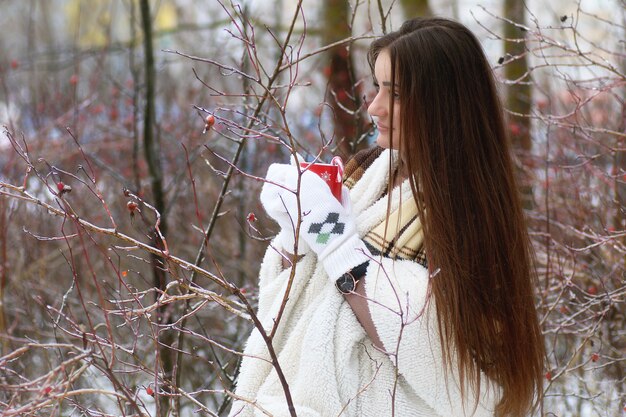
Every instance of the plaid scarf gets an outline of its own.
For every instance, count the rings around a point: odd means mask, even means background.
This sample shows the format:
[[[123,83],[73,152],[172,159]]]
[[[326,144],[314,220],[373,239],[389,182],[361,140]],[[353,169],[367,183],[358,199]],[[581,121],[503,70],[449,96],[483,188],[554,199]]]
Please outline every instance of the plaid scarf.
[[[382,255],[389,258],[415,261],[427,267],[427,261],[423,245],[424,239],[422,225],[417,213],[417,208],[415,200],[410,193],[411,198],[402,200],[396,209],[392,209],[390,214],[379,224],[369,230],[363,238],[373,255]],[[383,148],[377,146],[359,152],[346,163],[344,174],[344,183],[350,190],[360,180],[365,172],[383,152]],[[386,185],[379,199],[386,195],[387,189]],[[396,170],[395,161],[390,170]]]

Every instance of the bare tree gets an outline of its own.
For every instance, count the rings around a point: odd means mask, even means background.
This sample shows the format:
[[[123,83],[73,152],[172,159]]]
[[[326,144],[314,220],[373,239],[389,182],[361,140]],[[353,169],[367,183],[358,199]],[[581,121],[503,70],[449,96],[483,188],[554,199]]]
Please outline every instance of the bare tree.
[[[525,37],[527,32],[525,6],[524,2],[512,0],[505,0],[503,4],[504,28],[504,55],[503,59],[504,74],[509,83],[507,83],[506,98],[506,108],[508,112],[509,132],[518,156],[524,161],[528,159],[532,151],[531,130],[531,120],[528,116],[531,110],[532,85],[528,69],[528,61]],[[533,191],[530,178],[526,176],[523,168],[519,167],[518,171],[521,182],[521,188],[523,199],[523,205],[527,210],[533,207]]]

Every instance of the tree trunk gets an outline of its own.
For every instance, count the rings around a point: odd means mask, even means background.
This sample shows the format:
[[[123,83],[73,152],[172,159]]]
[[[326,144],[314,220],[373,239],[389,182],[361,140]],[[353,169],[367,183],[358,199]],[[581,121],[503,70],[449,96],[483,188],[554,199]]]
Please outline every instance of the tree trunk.
[[[354,90],[355,78],[348,45],[341,45],[329,50],[327,54],[328,63],[325,72],[328,76],[328,88],[325,100],[330,106],[333,112],[335,140],[337,147],[337,153],[344,157],[348,157],[365,145],[364,141],[356,143],[364,129],[363,114],[360,108],[362,103],[358,93]],[[348,0],[325,0],[323,4],[323,17],[322,42],[326,45],[347,38],[351,36],[351,28],[349,24],[350,14],[350,8]]]
[[[163,176],[160,161],[160,148],[158,140],[154,135],[155,119],[155,99],[156,81],[152,37],[152,18],[148,0],[140,0],[140,10],[144,42],[145,66],[145,98],[144,121],[144,156],[146,160],[150,177],[154,206],[160,214],[165,214],[165,199],[163,187]],[[169,397],[160,395],[163,390],[169,390],[167,386],[171,383],[174,359],[173,351],[170,347],[174,340],[174,334],[172,330],[160,327],[158,333],[158,342],[157,351],[159,359],[157,365],[161,371],[164,383],[156,387],[155,392],[158,397],[157,402],[157,416],[165,416],[169,414],[170,404]],[[151,254],[154,287],[162,291],[166,288],[166,275],[163,269],[162,260]],[[159,326],[163,326],[172,321],[167,306],[161,306],[157,311],[157,318]],[[163,244],[157,231],[153,230],[151,234],[154,244],[158,247],[163,248]],[[159,227],[161,234],[165,237],[167,230],[165,217],[161,217]],[[159,290],[154,296],[159,297]]]
[[[532,93],[530,79],[527,75],[528,65],[525,41],[515,43],[513,40],[523,39],[525,34],[523,30],[512,24],[505,23],[504,30],[505,41],[504,46],[505,57],[512,60],[504,66],[504,73],[507,80],[516,80],[517,82],[508,86],[506,93],[506,108],[512,113],[508,115],[509,132],[514,149],[521,162],[522,167],[531,156],[532,144],[530,133],[531,125],[529,116],[531,109],[531,101]],[[517,0],[504,0],[504,17],[523,26],[526,20],[524,3]],[[534,206],[532,195],[533,190],[531,180],[523,169],[518,172],[520,180],[522,199],[524,208],[529,209]]]
[[[433,14],[429,4],[428,0],[401,0],[400,3],[406,19],[410,19],[415,17],[426,16],[432,16]]]

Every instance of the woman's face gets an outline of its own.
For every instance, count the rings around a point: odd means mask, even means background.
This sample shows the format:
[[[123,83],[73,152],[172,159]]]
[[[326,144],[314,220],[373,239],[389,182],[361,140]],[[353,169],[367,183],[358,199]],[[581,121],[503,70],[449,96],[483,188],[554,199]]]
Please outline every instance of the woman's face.
[[[373,100],[368,107],[368,112],[374,119],[377,126],[378,134],[377,140],[378,145],[384,148],[390,148],[393,138],[393,148],[398,150],[399,144],[400,118],[400,104],[398,92],[398,85],[396,84],[395,92],[391,90],[391,62],[389,54],[387,50],[382,50],[377,57],[374,70],[375,82],[377,93]],[[390,98],[393,98],[394,102],[393,116],[391,115]],[[390,131],[391,121],[393,119],[393,131]]]

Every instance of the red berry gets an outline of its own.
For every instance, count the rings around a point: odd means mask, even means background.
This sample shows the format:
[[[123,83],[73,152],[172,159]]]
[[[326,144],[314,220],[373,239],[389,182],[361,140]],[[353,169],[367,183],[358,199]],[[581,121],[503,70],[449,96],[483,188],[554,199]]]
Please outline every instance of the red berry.
[[[59,182],[55,185],[57,185],[58,194],[61,195],[62,195],[66,193],[70,193],[72,191],[72,187],[62,182]]]
[[[139,207],[139,205],[133,201],[128,201],[130,202],[126,203],[126,209],[127,207],[129,214],[130,212],[130,217],[134,217],[135,215],[135,213]]]
[[[52,390],[53,389],[49,386],[46,386],[43,390],[43,394],[46,395],[48,395]]]
[[[250,222],[255,222],[257,220],[255,214],[251,212],[247,215],[247,221]]]
[[[205,132],[212,128],[215,122],[215,118],[213,115],[209,114],[205,119],[205,125],[204,132]]]
[[[591,285],[587,288],[587,292],[591,295],[597,295],[597,287],[595,285]]]
[[[146,389],[146,393],[151,396],[154,397],[154,393],[153,389],[149,386]]]
[[[597,362],[599,359],[599,354],[596,352],[594,352],[591,356],[591,361],[593,362]]]
[[[19,68],[20,64],[18,60],[14,59],[13,59],[10,64],[12,69],[16,69]]]
[[[73,73],[69,80],[70,84],[76,86],[78,82],[78,75]]]
[[[552,375],[550,371],[549,371],[545,373],[545,377],[547,381],[551,381],[552,377]]]
[[[246,288],[241,288],[240,290],[241,294],[246,294],[247,292]]]

